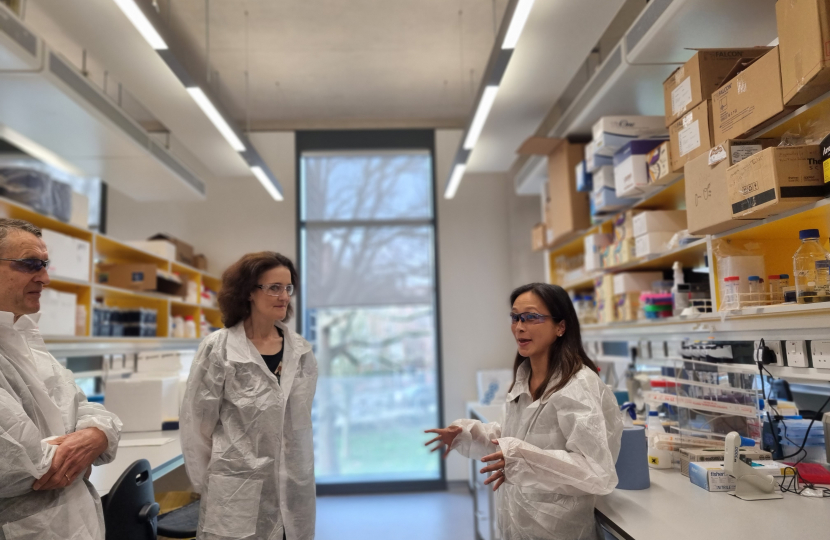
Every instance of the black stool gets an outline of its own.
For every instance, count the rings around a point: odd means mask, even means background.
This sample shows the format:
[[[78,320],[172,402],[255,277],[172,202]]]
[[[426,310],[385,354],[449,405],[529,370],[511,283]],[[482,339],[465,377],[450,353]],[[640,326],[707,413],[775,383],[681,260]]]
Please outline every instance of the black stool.
[[[200,501],[198,500],[187,505],[162,515],[158,517],[157,533],[161,536],[178,539],[195,538],[199,517]]]

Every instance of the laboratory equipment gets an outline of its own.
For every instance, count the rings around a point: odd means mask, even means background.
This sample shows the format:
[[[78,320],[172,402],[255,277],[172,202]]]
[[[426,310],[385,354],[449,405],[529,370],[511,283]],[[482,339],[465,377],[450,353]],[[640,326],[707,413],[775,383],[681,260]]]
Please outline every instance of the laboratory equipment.
[[[725,445],[725,451],[724,470],[727,474],[736,479],[736,489],[731,494],[743,500],[760,500],[780,499],[784,496],[777,491],[778,484],[773,476],[758,473],[753,466],[753,460],[739,453],[741,446],[754,446],[754,441],[742,437],[736,432],[731,432],[726,436]]]
[[[816,292],[819,297],[828,297],[830,294],[830,260],[820,260],[815,262],[816,276]]]
[[[617,489],[632,490],[646,489],[650,487],[648,452],[644,426],[636,426],[632,425],[624,427],[621,439],[620,453],[615,465],[618,478]],[[624,413],[624,418],[628,418],[628,414]]]
[[[728,276],[723,279],[724,283],[724,290],[723,309],[738,309],[740,305],[739,299],[740,289],[740,276]]]
[[[830,294],[820,295],[817,286],[817,270],[820,266],[824,271],[824,261],[828,261],[829,253],[822,247],[818,229],[806,229],[799,232],[799,237],[802,244],[794,254],[793,259],[795,282],[798,303],[813,303],[830,301]],[[822,262],[821,266],[816,264]]]
[[[749,289],[749,299],[750,305],[760,305],[764,303],[763,280],[759,277],[761,276],[753,275],[748,277]]]
[[[777,274],[775,275],[769,275],[767,280],[768,284],[769,299],[771,304],[780,304],[784,302],[784,294],[783,289],[789,286],[789,274]]]

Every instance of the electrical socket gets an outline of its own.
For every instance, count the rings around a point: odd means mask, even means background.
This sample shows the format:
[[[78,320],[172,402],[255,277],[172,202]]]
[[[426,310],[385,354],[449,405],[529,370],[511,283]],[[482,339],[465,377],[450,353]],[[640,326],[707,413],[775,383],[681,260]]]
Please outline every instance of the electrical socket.
[[[809,349],[806,341],[800,340],[791,340],[786,342],[786,347],[787,365],[791,367],[801,367],[803,368],[810,367]]]
[[[830,341],[811,341],[812,363],[813,367],[817,368],[830,369]]]
[[[765,346],[774,352],[776,357],[776,366],[785,366],[784,355],[783,353],[782,342],[778,340],[765,340]],[[755,341],[753,351],[757,351],[761,341]]]

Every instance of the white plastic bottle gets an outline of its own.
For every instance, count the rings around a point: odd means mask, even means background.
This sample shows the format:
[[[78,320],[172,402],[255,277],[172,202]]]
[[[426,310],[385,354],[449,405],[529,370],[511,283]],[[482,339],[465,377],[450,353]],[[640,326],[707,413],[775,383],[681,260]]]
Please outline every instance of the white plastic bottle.
[[[823,269],[823,264],[830,256],[821,244],[818,229],[807,229],[799,232],[799,237],[802,244],[793,256],[795,283],[798,303],[812,303],[830,301],[830,296],[820,295],[817,289],[817,262],[822,262],[818,267]]]
[[[673,316],[679,316],[683,310],[689,306],[689,299],[687,294],[679,292],[679,286],[685,284],[682,265],[677,261],[673,263],[674,282],[671,290],[673,305]]]
[[[193,316],[189,315],[185,317],[184,330],[184,337],[189,338],[197,338],[197,329],[195,321]]]
[[[666,433],[664,428],[659,418],[659,413],[655,410],[651,410],[648,414],[647,426],[646,426],[649,445],[651,448],[653,445],[654,437],[660,433]]]
[[[179,316],[174,316],[172,319],[172,336],[175,338],[181,338],[185,337],[185,322],[183,317]]]

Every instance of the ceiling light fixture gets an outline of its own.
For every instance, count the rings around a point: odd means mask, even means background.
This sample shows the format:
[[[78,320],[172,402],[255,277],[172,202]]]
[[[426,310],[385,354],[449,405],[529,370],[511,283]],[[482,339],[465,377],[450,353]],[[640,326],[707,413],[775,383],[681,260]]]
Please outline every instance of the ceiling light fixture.
[[[502,45],[502,49],[515,49],[517,43],[529,16],[535,0],[519,0],[518,4],[512,15],[511,21],[507,31]]]
[[[498,91],[498,86],[491,85],[486,87],[483,92],[472,122],[468,130],[464,143],[464,149],[470,150],[473,149],[482,131],[488,116],[493,105]]]
[[[187,90],[190,95],[227,141],[237,152],[243,152],[247,149],[234,131],[215,107],[204,92],[198,87],[188,87]]]
[[[454,198],[466,169],[466,164],[462,163],[457,163],[454,167],[444,194],[445,199],[450,199]]]
[[[250,168],[252,172],[269,194],[276,201],[284,201],[283,197],[261,167],[259,166],[251,166]]]
[[[116,4],[154,50],[167,50],[168,46],[142,11],[136,4],[134,0],[113,0]]]

